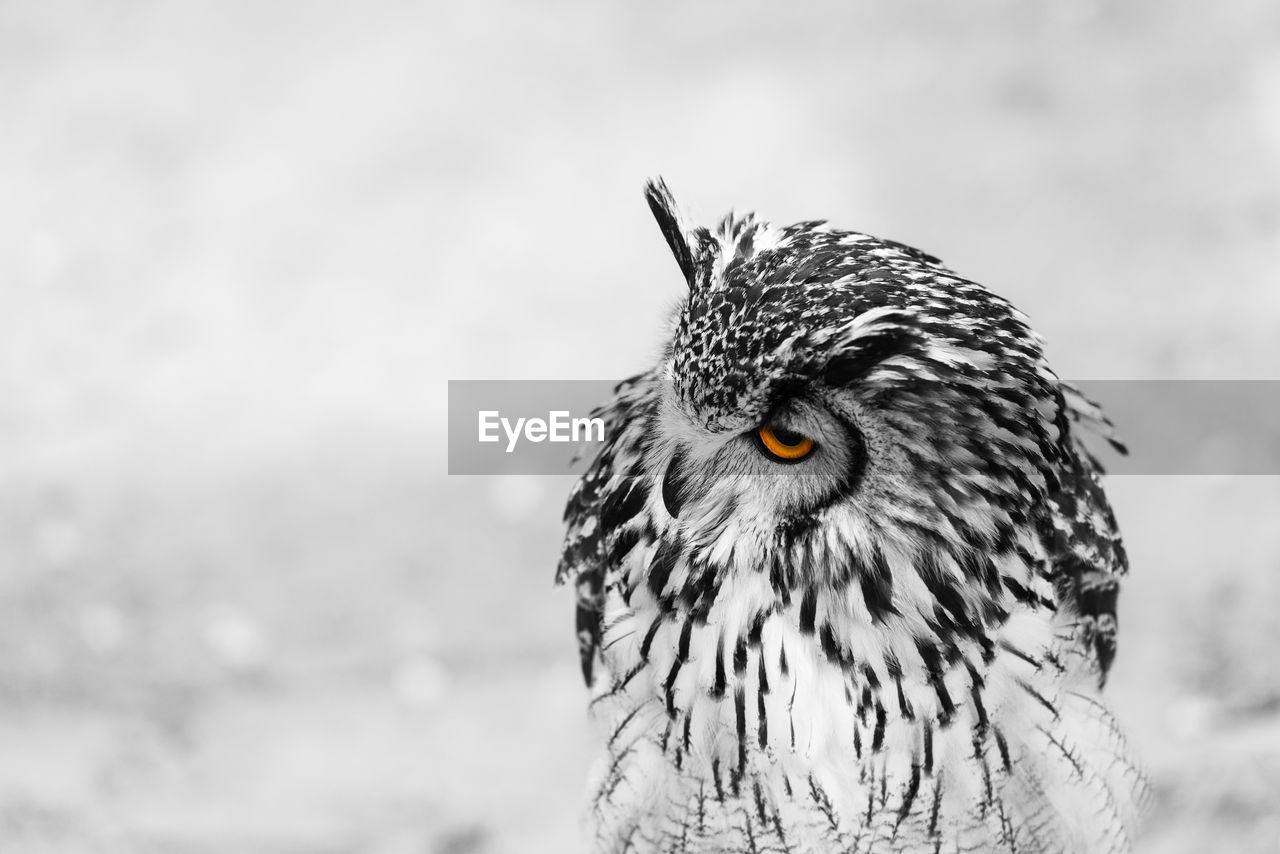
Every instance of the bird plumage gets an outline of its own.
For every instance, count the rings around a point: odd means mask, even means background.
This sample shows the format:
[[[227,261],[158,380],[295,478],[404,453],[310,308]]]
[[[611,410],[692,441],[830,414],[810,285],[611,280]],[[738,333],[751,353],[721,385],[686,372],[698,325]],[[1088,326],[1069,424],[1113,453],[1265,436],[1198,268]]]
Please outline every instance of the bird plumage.
[[[661,181],[648,184],[647,198],[689,287],[658,365],[620,384],[598,414],[607,421],[606,443],[569,498],[559,581],[576,583],[580,658],[605,743],[590,795],[595,850],[612,852],[1127,851],[1143,782],[1117,725],[1097,695],[1115,651],[1115,597],[1127,562],[1084,430],[1117,444],[1099,409],[1049,369],[1040,339],[1012,305],[911,247],[810,221],[780,228],[749,216],[728,216],[714,231],[688,223]],[[772,458],[753,438],[763,426],[812,439],[815,451],[799,460]]]

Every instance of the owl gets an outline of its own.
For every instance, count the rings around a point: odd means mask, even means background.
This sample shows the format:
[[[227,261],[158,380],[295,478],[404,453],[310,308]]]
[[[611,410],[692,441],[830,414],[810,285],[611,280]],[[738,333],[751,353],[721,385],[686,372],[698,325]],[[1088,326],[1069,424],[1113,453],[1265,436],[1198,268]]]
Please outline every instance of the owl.
[[[579,655],[601,744],[589,791],[590,850],[602,852],[1115,852],[1128,850],[1146,785],[1100,690],[1116,650],[1116,595],[1128,563],[1092,448],[1123,447],[1100,409],[1048,367],[1041,339],[1011,304],[915,248],[810,220],[781,228],[750,215],[728,215],[714,230],[689,222],[660,178],[646,185],[647,200],[688,286],[656,366],[621,383],[596,414],[606,422],[606,440],[569,497],[558,582],[575,584]]]

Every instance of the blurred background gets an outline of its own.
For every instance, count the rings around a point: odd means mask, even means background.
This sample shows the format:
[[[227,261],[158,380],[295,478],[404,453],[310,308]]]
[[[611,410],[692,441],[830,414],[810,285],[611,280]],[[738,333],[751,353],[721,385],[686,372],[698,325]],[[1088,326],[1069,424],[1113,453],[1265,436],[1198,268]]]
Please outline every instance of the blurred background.
[[[705,220],[738,206],[784,221],[815,217],[919,245],[1019,304],[1047,337],[1058,373],[1076,378],[1280,378],[1280,7],[1268,0],[1086,0],[783,4],[546,2],[83,2],[6,0],[0,11],[0,849],[11,852],[359,852],[409,854],[576,851],[589,744],[571,622],[571,593],[552,587],[567,478],[449,478],[444,469],[446,379],[623,377],[651,363],[664,316],[684,287],[639,194],[643,178],[660,172]],[[1280,478],[1112,477],[1109,487],[1133,557],[1110,696],[1150,765],[1157,795],[1146,852],[1280,851]]]

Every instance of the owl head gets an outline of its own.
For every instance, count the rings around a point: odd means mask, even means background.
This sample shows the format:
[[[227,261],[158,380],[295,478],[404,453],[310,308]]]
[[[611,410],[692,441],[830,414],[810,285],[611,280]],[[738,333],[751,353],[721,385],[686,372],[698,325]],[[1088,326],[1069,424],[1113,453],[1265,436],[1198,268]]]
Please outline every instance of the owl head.
[[[725,579],[761,578],[760,594],[743,608],[758,615],[802,596],[801,624],[822,626],[821,599],[833,621],[876,628],[872,646],[892,637],[954,650],[957,638],[985,638],[983,626],[1001,622],[1018,601],[1052,601],[1045,543],[1076,510],[1063,480],[1077,479],[1090,489],[1094,475],[1072,437],[1072,424],[1088,407],[1048,368],[1040,339],[1021,312],[980,285],[959,277],[937,259],[912,247],[811,221],[779,227],[749,215],[729,215],[714,230],[688,222],[661,179],[647,183],[646,198],[687,284],[658,365],[622,385],[606,412],[615,434],[571,497],[561,578],[621,563],[637,543],[660,543],[662,551],[643,562],[648,588],[669,607],[707,616]],[[620,583],[637,587],[643,580],[624,572]],[[589,574],[584,595],[600,597]]]
[[[661,179],[647,184],[647,200],[689,286],[663,355],[661,397],[649,445],[666,508],[674,518],[705,519],[709,530],[689,532],[708,541],[726,518],[741,514],[751,519],[749,539],[762,550],[787,552],[811,537],[897,550],[995,551],[1009,547],[1056,483],[1067,447],[1063,393],[1026,318],[1002,298],[948,270],[938,259],[907,246],[811,221],[778,228],[751,215],[726,217],[714,230],[688,223]],[[818,544],[805,542],[796,554],[812,554]]]

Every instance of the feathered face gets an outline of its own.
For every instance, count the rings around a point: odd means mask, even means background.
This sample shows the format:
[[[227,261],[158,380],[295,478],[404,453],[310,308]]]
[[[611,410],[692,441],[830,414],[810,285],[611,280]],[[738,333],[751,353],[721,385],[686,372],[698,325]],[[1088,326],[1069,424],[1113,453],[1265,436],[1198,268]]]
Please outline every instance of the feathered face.
[[[812,566],[847,573],[877,548],[903,552],[992,552],[1009,547],[1052,483],[1064,436],[1057,380],[1044,363],[1039,340],[1009,303],[951,273],[936,259],[904,246],[810,222],[779,229],[747,219],[726,219],[716,232],[684,226],[663,186],[653,186],[649,199],[690,285],[662,364],[664,385],[647,446],[651,472],[661,477],[663,504],[693,542],[759,563],[763,556],[793,572]],[[733,525],[734,546],[726,546],[725,525]]]

